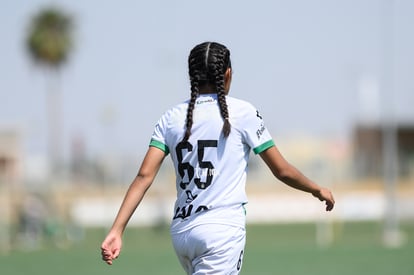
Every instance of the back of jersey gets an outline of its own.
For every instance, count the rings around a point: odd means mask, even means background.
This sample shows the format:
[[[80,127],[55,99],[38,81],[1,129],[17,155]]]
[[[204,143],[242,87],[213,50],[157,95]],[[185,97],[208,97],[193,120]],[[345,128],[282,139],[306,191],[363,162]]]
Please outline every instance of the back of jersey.
[[[229,97],[227,99],[230,121],[232,126],[230,134],[226,139],[222,134],[223,120],[220,113],[216,94],[200,95],[196,101],[193,113],[193,123],[188,141],[182,141],[184,133],[187,108],[187,103],[179,104],[164,114],[157,125],[152,138],[158,142],[166,145],[171,154],[176,174],[177,199],[175,205],[173,217],[172,230],[184,230],[195,225],[209,222],[238,225],[243,226],[245,220],[242,205],[248,202],[245,192],[245,187],[247,167],[250,150],[272,140],[265,129],[261,118],[254,107],[247,102]]]

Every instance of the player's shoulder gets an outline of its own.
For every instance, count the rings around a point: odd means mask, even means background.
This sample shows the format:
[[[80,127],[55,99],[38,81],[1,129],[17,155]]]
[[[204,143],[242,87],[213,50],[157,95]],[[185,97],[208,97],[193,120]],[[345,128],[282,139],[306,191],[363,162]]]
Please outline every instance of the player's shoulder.
[[[174,105],[168,109],[164,112],[163,117],[169,117],[178,115],[184,113],[186,113],[188,106],[188,104],[189,100],[185,100]]]
[[[179,103],[174,105],[166,110],[161,116],[158,121],[158,125],[163,125],[163,127],[169,128],[174,126],[181,125],[185,119],[188,105],[188,101],[183,101]]]
[[[245,100],[233,97],[228,96],[227,99],[227,103],[230,109],[232,109],[233,112],[236,112],[240,114],[255,112],[256,112],[257,109],[256,108],[253,104]]]

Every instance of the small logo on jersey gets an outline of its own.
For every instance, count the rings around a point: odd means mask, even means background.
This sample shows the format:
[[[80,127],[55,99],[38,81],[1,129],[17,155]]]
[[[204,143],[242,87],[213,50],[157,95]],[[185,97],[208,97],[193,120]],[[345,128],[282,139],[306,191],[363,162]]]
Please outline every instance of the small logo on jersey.
[[[257,138],[260,139],[263,134],[264,133],[266,128],[265,127],[264,123],[262,122],[259,129],[256,131]]]
[[[200,104],[212,102],[215,102],[215,99],[213,98],[207,98],[205,99],[200,99],[196,101],[196,104]]]
[[[197,198],[198,195],[197,194],[195,195],[192,194],[190,190],[187,190],[186,193],[187,196],[186,203],[190,203]]]
[[[256,110],[256,116],[261,119],[263,119],[258,110]]]

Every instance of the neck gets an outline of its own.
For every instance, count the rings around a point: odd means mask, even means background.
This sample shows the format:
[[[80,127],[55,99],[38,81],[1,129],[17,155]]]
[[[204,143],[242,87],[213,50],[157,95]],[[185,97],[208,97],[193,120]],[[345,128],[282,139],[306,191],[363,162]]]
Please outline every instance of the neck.
[[[199,92],[199,94],[213,94],[217,93],[215,89],[210,85],[207,85],[200,87]]]

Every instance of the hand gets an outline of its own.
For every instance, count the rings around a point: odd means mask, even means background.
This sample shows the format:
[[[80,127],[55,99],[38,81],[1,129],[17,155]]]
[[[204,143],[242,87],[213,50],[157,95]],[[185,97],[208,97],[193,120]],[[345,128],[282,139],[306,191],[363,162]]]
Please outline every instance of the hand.
[[[111,233],[106,237],[101,246],[101,250],[102,260],[106,262],[108,265],[112,265],[114,259],[118,258],[119,255],[121,250],[122,244],[122,237]]]
[[[321,188],[318,192],[313,193],[313,196],[317,197],[320,201],[325,201],[326,209],[326,211],[330,211],[333,209],[335,202],[335,201],[331,192],[331,191],[325,188]]]

